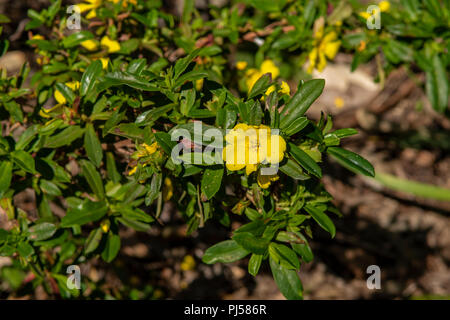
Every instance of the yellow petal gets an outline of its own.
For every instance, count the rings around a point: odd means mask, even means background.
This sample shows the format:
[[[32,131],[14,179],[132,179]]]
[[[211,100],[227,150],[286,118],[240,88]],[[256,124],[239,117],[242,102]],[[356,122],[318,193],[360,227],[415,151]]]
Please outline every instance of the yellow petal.
[[[275,85],[272,85],[266,90],[265,95],[270,95],[271,92],[275,91]]]
[[[92,4],[91,4],[82,3],[77,5],[80,11],[80,13],[81,13],[85,12],[94,8],[95,6]]]
[[[109,59],[107,58],[99,58],[99,60],[100,60],[102,64],[102,68],[105,69],[106,69],[109,63]]]
[[[236,67],[238,70],[242,70],[246,69],[246,68],[248,64],[246,61],[240,61],[236,63]]]
[[[118,51],[120,50],[120,46],[119,42],[115,41],[116,40],[111,40],[108,36],[104,36],[101,40],[101,45],[107,48],[109,53],[113,53]]]
[[[279,179],[279,177],[277,174],[273,175],[261,175],[261,171],[259,171],[257,177],[257,182],[259,186],[263,189],[267,189],[270,186],[271,182],[275,181]]]
[[[87,19],[92,19],[96,17],[97,16],[96,13],[95,9],[91,10],[86,16]]]
[[[172,198],[173,194],[173,187],[172,182],[170,178],[166,177],[164,180],[164,184],[162,192],[164,201],[168,201]]]
[[[371,15],[367,12],[360,12],[359,15],[360,16],[365,19],[368,19]]]
[[[323,39],[322,42],[325,43],[331,42],[337,39],[337,33],[333,31],[332,31],[328,33],[327,33]]]
[[[86,40],[82,42],[81,41],[81,45],[85,48],[90,51],[94,51],[98,49],[98,43],[96,41],[92,40]]]
[[[256,171],[257,169],[257,165],[255,164],[247,164],[246,167],[246,174],[247,176],[251,174],[251,173]]]
[[[283,80],[281,84],[281,89],[280,91],[283,95],[284,94],[290,95],[290,88],[288,84],[284,81]]]
[[[128,175],[132,175],[136,172],[137,168],[137,166],[135,166],[129,171]]]
[[[324,68],[325,68],[327,63],[326,61],[325,54],[323,52],[319,52],[319,61],[317,65],[317,67],[316,67],[319,72],[322,72]]]
[[[325,52],[324,52],[327,58],[331,60],[335,57],[339,49],[341,42],[339,41],[335,41],[333,42],[327,43],[325,47]]]
[[[54,93],[54,97],[56,101],[60,104],[64,104],[66,103],[66,99],[65,98],[61,93],[60,91],[56,90]]]
[[[279,68],[275,65],[273,61],[268,59],[268,60],[263,61],[260,68],[261,74],[271,73],[272,77],[272,79],[276,79],[279,75],[280,73]]]
[[[382,1],[378,4],[381,12],[385,12],[389,10],[390,8],[390,2],[388,1]]]
[[[316,63],[318,55],[318,50],[317,48],[313,48],[311,52],[309,54],[310,68],[314,69],[313,68],[316,66]]]

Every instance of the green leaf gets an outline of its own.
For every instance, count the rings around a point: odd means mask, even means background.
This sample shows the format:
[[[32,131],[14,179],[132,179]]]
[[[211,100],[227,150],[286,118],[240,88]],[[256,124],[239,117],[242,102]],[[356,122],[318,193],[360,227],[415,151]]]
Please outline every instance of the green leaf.
[[[108,206],[106,202],[102,201],[98,202],[94,202],[89,200],[86,200],[75,208],[70,208],[62,219],[61,223],[61,227],[65,228],[69,227],[78,226],[94,221],[100,220],[108,211]]]
[[[171,136],[168,133],[164,132],[160,131],[162,132],[156,132],[154,135],[157,142],[159,146],[163,149],[166,154],[170,156],[172,152],[172,149],[176,146],[177,142],[171,140]]]
[[[117,235],[110,232],[109,232],[104,250],[103,250],[101,255],[103,260],[108,263],[112,261],[117,255],[120,249],[121,243],[120,237]]]
[[[34,252],[34,250],[32,246],[27,242],[22,242],[18,245],[17,250],[21,257],[25,258],[25,259],[31,256]]]
[[[438,55],[434,55],[432,62],[432,70],[426,72],[426,88],[427,96],[431,103],[433,108],[438,112],[443,113],[448,107],[449,82],[446,73],[444,65]]]
[[[101,200],[105,198],[103,183],[102,184],[102,179],[99,172],[98,172],[96,168],[90,161],[82,160],[81,159],[80,164],[82,169],[82,173],[85,178],[87,181],[91,189],[95,194],[99,200]]]
[[[258,273],[263,259],[263,255],[253,254],[252,254],[249,261],[248,267],[248,271],[251,275],[256,276]]]
[[[38,241],[45,240],[52,237],[55,233],[57,229],[57,228],[54,224],[46,222],[44,222],[33,226],[29,229],[30,233],[29,238],[31,240]]]
[[[174,88],[177,88],[181,86],[187,81],[193,82],[200,79],[206,78],[208,77],[208,73],[206,71],[202,70],[193,70],[191,71],[186,73],[178,78],[175,83]]]
[[[95,61],[94,61],[88,66],[81,79],[80,91],[80,95],[83,97],[84,96],[91,92],[94,87],[95,82],[100,74],[102,70],[102,65],[101,61],[97,60]]]
[[[283,129],[288,128],[294,121],[305,113],[311,105],[321,94],[323,90],[325,83],[324,79],[314,79],[308,81],[304,83],[292,97],[288,102],[283,109],[281,113],[280,128]]]
[[[249,93],[248,98],[249,99],[256,97],[256,96],[264,94],[266,91],[271,85],[271,74],[267,73],[266,73],[259,78],[253,86]]]
[[[332,238],[334,238],[336,231],[334,223],[332,221],[324,212],[317,208],[309,204],[307,204],[304,208],[323,229],[329,232]]]
[[[44,146],[46,148],[52,148],[54,149],[59,148],[63,146],[71,144],[73,141],[81,137],[84,133],[84,129],[79,126],[75,125],[77,126],[70,126],[65,129],[57,134],[47,138],[45,143]]]
[[[93,34],[91,32],[82,30],[84,31],[78,31],[73,33],[67,37],[63,39],[62,43],[65,48],[71,48],[78,45],[82,42],[94,38]]]
[[[375,174],[373,166],[365,159],[359,155],[355,153],[345,149],[338,147],[329,147],[326,152],[334,158],[343,166],[354,172],[362,174],[373,178]]]
[[[302,284],[298,275],[296,271],[287,269],[282,266],[276,262],[273,258],[269,257],[270,265],[273,277],[280,291],[287,299],[292,300],[303,300],[303,289]]]
[[[281,172],[285,173],[287,175],[296,180],[306,180],[310,178],[308,175],[304,174],[302,168],[294,161],[290,159],[288,159],[286,163],[280,167]]]
[[[27,172],[34,174],[36,172],[35,169],[35,161],[33,157],[27,152],[22,150],[16,150],[12,152],[11,153],[11,157],[15,164],[17,164],[19,167]]]
[[[249,232],[240,232],[235,234],[232,238],[235,241],[241,246],[245,249],[255,254],[261,254],[259,255],[265,254],[270,242],[270,240],[258,237]]]
[[[102,232],[101,228],[97,228],[93,230],[92,230],[87,238],[84,246],[84,250],[85,254],[88,254],[96,250],[100,243],[103,236],[103,232]]]
[[[76,95],[72,90],[71,88],[70,88],[66,85],[62,83],[56,83],[55,86],[56,90],[59,91],[68,102],[69,104],[73,104],[74,101],[76,97]]]
[[[227,240],[219,243],[207,249],[203,256],[202,261],[208,264],[213,264],[218,262],[223,263],[228,263],[236,261],[241,259],[248,255],[250,252],[243,248],[239,245],[233,240]]]
[[[198,54],[201,49],[200,48],[193,51],[187,56],[183,58],[177,60],[177,61],[174,68],[174,78],[175,80],[186,70],[189,65],[194,59]]]
[[[219,190],[221,186],[224,169],[221,165],[220,167],[208,168],[206,168],[203,174],[201,184],[201,190],[208,200],[212,198]]]
[[[106,163],[108,178],[115,183],[120,182],[121,178],[121,176],[117,169],[116,164],[116,160],[112,152],[107,152],[106,157]]]
[[[100,167],[101,162],[103,158],[103,154],[100,142],[96,133],[94,129],[94,127],[92,123],[88,123],[86,126],[86,131],[84,139],[84,147],[85,147],[88,158],[94,163],[97,168]]]
[[[175,104],[171,103],[164,106],[153,108],[149,110],[144,112],[137,117],[135,123],[140,126],[149,125],[157,120],[166,114],[174,108]]]
[[[309,123],[309,120],[305,117],[300,117],[291,122],[291,123],[288,127],[283,130],[284,133],[289,136],[293,135],[298,132],[305,128]]]
[[[9,161],[4,161],[0,163],[0,173],[1,171],[0,178],[0,195],[8,190],[10,186],[12,179],[12,175],[13,163]]]
[[[269,246],[269,253],[270,257],[285,268],[298,270],[300,267],[300,263],[296,253],[291,249],[285,245],[276,243],[272,241]]]
[[[289,143],[289,152],[292,157],[306,170],[317,177],[320,178],[322,177],[322,173],[321,169],[313,159],[305,152],[294,144],[293,143]]]
[[[113,86],[118,86],[125,85],[137,89],[145,91],[160,91],[160,89],[152,84],[146,79],[124,71],[117,71],[111,72],[106,74],[102,83],[99,87],[99,91],[107,88]]]

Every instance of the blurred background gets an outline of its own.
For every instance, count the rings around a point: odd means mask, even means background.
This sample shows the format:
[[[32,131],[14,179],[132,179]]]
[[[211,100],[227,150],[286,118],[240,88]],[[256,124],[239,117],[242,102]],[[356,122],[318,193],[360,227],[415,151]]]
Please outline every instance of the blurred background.
[[[305,299],[450,299],[450,202],[425,199],[399,191],[393,191],[375,181],[351,173],[326,158],[324,183],[344,217],[334,220],[337,229],[336,238],[332,240],[320,227],[313,230],[315,237],[310,243],[315,255],[314,262],[303,265],[300,275],[305,289]],[[313,77],[327,79],[324,93],[309,111],[309,117],[319,120],[321,110],[333,115],[335,128],[356,127],[360,133],[343,141],[343,146],[362,155],[372,163],[377,171],[450,189],[450,120],[436,113],[430,106],[422,89],[401,69],[391,73],[383,87],[373,82],[377,66],[370,64],[362,65],[354,73],[350,72],[351,56],[341,53],[320,73],[315,73]],[[185,237],[186,227],[170,203],[166,203],[161,219],[168,224],[163,228],[157,224],[147,234],[123,229],[121,253],[113,263],[107,264],[100,260],[81,266],[81,272],[98,281],[107,293],[127,292],[126,299],[162,298],[181,299],[283,299],[272,278],[267,265],[256,278],[248,274],[244,263],[205,265],[200,260],[205,249],[227,237],[228,230],[213,221],[189,237]],[[0,12],[10,17],[12,22],[5,25],[3,35],[9,38],[11,45],[8,53],[0,59],[0,66],[15,74],[26,60],[36,68],[34,53],[24,42],[29,38],[25,29],[28,8],[39,10],[49,5],[47,0],[0,0]],[[46,298],[45,292],[38,287],[31,290],[25,285],[27,276],[16,269],[9,258],[0,257],[0,298]],[[369,290],[366,285],[366,267],[377,264],[381,270],[381,289]],[[183,1],[165,1],[168,11],[180,12]],[[26,194],[14,201],[26,210],[28,200]],[[196,1],[198,7],[207,6],[208,0]],[[209,2],[217,4],[227,1],[217,0]]]

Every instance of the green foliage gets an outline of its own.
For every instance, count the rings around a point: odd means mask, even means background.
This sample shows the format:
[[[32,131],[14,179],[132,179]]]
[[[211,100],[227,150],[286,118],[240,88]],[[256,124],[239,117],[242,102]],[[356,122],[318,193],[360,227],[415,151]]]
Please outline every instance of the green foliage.
[[[100,258],[109,264],[121,253],[120,229],[130,228],[146,233],[159,218],[165,202],[172,201],[186,222],[189,235],[214,219],[228,228],[239,214],[248,221],[232,232],[231,238],[211,246],[202,256],[205,263],[227,263],[244,259],[250,274],[257,275],[262,264],[268,263],[280,291],[289,299],[301,299],[303,290],[298,274],[303,262],[310,262],[314,256],[309,244],[312,237],[311,226],[317,225],[334,237],[336,232],[331,213],[337,212],[320,180],[322,176],[321,160],[324,153],[351,170],[367,176],[375,176],[373,166],[360,156],[340,147],[341,139],[356,134],[356,130],[349,128],[333,131],[331,117],[323,117],[317,122],[308,119],[307,111],[325,88],[325,80],[312,78],[302,67],[312,63],[307,58],[321,40],[319,29],[325,34],[335,33],[341,50],[353,55],[352,69],[372,60],[379,61],[377,81],[382,81],[390,71],[402,66],[414,72],[424,72],[426,93],[435,111],[448,115],[449,23],[448,1],[399,1],[381,14],[383,29],[368,30],[359,12],[366,9],[355,1],[247,1],[208,9],[209,19],[203,19],[191,1],[187,1],[181,18],[161,9],[162,1],[103,1],[96,10],[95,25],[83,12],[82,31],[68,31],[66,10],[59,0],[40,12],[29,9],[27,29],[35,35],[42,31],[42,37],[31,38],[27,43],[37,53],[39,68],[31,78],[29,87],[24,86],[30,70],[27,64],[15,75],[0,74],[0,116],[14,127],[0,138],[0,206],[13,224],[12,228],[0,231],[0,255],[14,257],[14,268],[2,270],[2,275],[16,291],[21,285],[26,270],[35,274],[32,286],[43,285],[49,294],[57,295],[51,284],[56,283],[63,298],[77,297],[79,293],[65,287],[65,266]],[[216,155],[203,152],[211,145],[217,148],[221,161],[226,131],[242,123],[257,127],[264,125],[277,130],[287,145],[276,177],[263,187],[257,173],[268,164],[259,162],[255,173],[246,174],[246,169],[232,170],[223,162],[212,162]],[[27,189],[34,193],[37,220],[13,204],[13,197]],[[188,150],[176,159],[171,154],[181,140]],[[299,84],[290,94],[280,79]],[[172,139],[176,131],[189,133],[191,139]],[[0,40],[0,56],[8,50],[9,41]],[[119,150],[121,145],[127,145],[132,154]],[[91,279],[85,277],[83,286],[92,285]],[[57,214],[55,207],[63,208],[64,215]],[[0,24],[9,20],[0,15]],[[216,140],[211,129],[221,137]]]

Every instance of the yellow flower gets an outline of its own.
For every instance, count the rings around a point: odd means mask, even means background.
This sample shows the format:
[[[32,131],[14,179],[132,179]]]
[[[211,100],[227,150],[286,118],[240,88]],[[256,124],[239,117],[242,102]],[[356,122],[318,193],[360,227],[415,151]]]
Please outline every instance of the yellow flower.
[[[236,67],[238,70],[242,70],[246,69],[246,68],[248,64],[246,61],[240,61],[236,63]]]
[[[79,8],[81,13],[88,11],[90,12],[86,15],[87,20],[88,19],[91,19],[96,17],[96,9],[102,4],[102,0],[84,0],[85,3],[82,3],[77,5]]]
[[[253,86],[262,75],[262,74],[258,69],[252,68],[248,70],[247,71],[245,75],[246,79],[246,85],[249,91],[251,90]]]
[[[172,198],[173,194],[173,186],[172,182],[170,178],[166,177],[164,180],[164,184],[162,192],[164,201],[168,201]]]
[[[284,81],[283,80],[281,84],[281,89],[280,91],[283,95],[284,94],[290,95],[290,88],[288,84]]]
[[[259,70],[254,68],[249,69],[247,70],[245,76],[246,80],[246,85],[249,91],[251,90],[253,86],[257,81],[260,77],[267,73],[271,73],[272,80],[276,79],[279,75],[280,73],[279,69],[274,63],[272,60],[267,59],[262,63]]]
[[[65,98],[60,91],[56,90],[54,94],[54,97],[59,104],[64,104],[67,102]],[[79,89],[80,85],[80,82],[76,81],[72,81],[72,82],[65,83],[65,85],[74,91]]]
[[[190,255],[186,255],[183,260],[180,266],[183,271],[193,270],[195,268],[196,264],[194,258]]]
[[[100,60],[102,64],[102,68],[105,69],[107,68],[109,62],[109,58],[105,58],[103,57],[98,59]]]
[[[132,168],[128,173],[128,175],[132,175],[136,173],[137,169],[137,165],[133,167]]]
[[[195,81],[195,86],[197,91],[201,91],[203,87],[204,79],[202,78],[203,79],[199,79]]]
[[[268,60],[263,61],[263,62],[261,65],[260,70],[262,74],[270,73],[272,77],[272,79],[276,79],[279,75],[280,73],[279,68],[275,65],[273,61],[268,59]]]
[[[279,179],[279,177],[277,174],[273,175],[262,175],[260,171],[257,176],[257,182],[259,186],[263,189],[267,189],[270,185],[272,181],[273,182]]]
[[[387,12],[390,8],[390,2],[388,1],[381,1],[379,4],[380,11],[383,12]]]
[[[108,49],[108,53],[112,53],[116,52],[120,50],[120,46],[119,42],[115,41],[116,40],[111,40],[108,36],[104,36],[101,40],[101,45],[107,48]]]
[[[365,11],[361,12],[359,12],[359,16],[363,17],[362,18],[367,20],[371,15],[371,14]]]
[[[366,46],[366,41],[362,40],[361,40],[359,45],[357,49],[357,51],[361,52],[361,51],[365,50]]]
[[[144,157],[148,156],[156,152],[158,148],[158,146],[157,142],[152,143],[150,146],[145,143],[142,144],[138,149],[138,151],[136,155],[138,159]]]
[[[90,39],[91,40],[86,40],[82,42],[81,41],[81,46],[82,46],[88,50],[90,51],[94,51],[98,49],[98,42]]]
[[[225,137],[227,144],[223,150],[223,160],[225,161],[227,169],[231,171],[237,171],[245,168],[246,175],[249,175],[253,172],[258,171],[258,164],[277,164],[283,160],[286,149],[286,141],[280,136],[272,133],[270,128],[264,125],[256,126],[250,126],[241,122],[235,126]],[[259,179],[267,179],[260,172],[257,174],[263,176]],[[272,176],[268,181],[274,181]],[[267,185],[267,182],[259,184],[261,185]]]
[[[335,106],[338,108],[342,108],[345,104],[344,99],[343,101],[342,97],[336,97],[334,100]]]
[[[329,61],[330,60],[334,59],[339,49],[341,42],[340,40],[337,40],[337,36],[336,32],[332,31],[323,36],[323,26],[315,35],[314,47],[309,56],[310,66],[309,64],[308,72],[311,74],[315,67],[321,73],[325,67],[327,63],[327,57]]]
[[[102,221],[100,225],[101,229],[104,232],[102,233],[107,233],[109,231],[110,227],[110,220],[108,219],[106,219]]]
[[[33,36],[31,40],[43,40],[45,39],[42,35],[38,34],[37,34]]]

